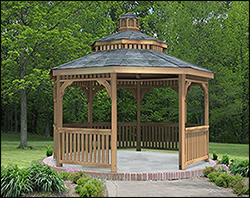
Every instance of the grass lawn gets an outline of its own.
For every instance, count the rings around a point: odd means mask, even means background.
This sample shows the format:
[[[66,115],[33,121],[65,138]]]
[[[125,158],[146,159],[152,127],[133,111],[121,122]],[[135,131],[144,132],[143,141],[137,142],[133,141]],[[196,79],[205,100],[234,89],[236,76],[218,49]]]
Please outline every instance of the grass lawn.
[[[47,138],[40,136],[32,134],[28,134],[28,146],[33,146],[35,149],[18,149],[19,144],[20,140],[20,134],[10,133],[1,133],[1,165],[5,166],[8,164],[16,164],[20,168],[28,167],[32,161],[40,160],[46,157],[46,146],[49,145],[53,146],[53,142],[52,138]],[[230,160],[233,159],[249,159],[249,144],[237,144],[215,143],[209,143],[210,158],[212,158],[212,153],[215,152],[218,154],[218,158],[221,159],[224,154],[228,155]],[[162,150],[142,149],[142,151],[172,152],[177,153],[179,151],[166,151]],[[125,149],[128,150],[136,150],[134,149]]]
[[[19,146],[20,142],[20,134],[10,133],[1,133],[1,165],[7,166],[5,165],[9,164],[18,165],[19,168],[23,168],[28,167],[31,163],[33,161],[39,160],[45,158],[46,156],[46,146],[49,145],[53,146],[53,139],[40,136],[32,134],[28,134],[28,146],[32,146],[35,148],[33,149],[18,149],[17,147]]]

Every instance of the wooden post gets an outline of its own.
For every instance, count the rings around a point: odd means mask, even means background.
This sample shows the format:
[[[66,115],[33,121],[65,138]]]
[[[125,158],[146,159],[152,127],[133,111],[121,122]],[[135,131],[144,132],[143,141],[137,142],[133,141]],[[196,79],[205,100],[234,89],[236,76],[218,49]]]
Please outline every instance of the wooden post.
[[[184,74],[180,74],[179,77],[179,168],[180,170],[184,170],[185,168],[185,81],[186,75]]]
[[[88,119],[89,127],[92,128],[93,123],[92,123],[93,121],[93,117],[92,119],[93,114],[92,112],[93,106],[92,108],[93,104],[93,90],[92,81],[89,82],[89,87],[88,92],[89,90],[88,97]]]
[[[112,128],[111,137],[111,172],[117,172],[117,75],[116,73],[112,73],[111,76],[111,93],[112,107],[111,124],[111,130]]]
[[[57,78],[55,75],[54,80],[54,93],[53,91],[54,97],[53,96],[54,100],[54,120],[53,135],[53,156],[55,160],[57,158],[56,147],[56,136],[57,120],[57,107],[56,109],[57,105],[57,94],[56,96],[57,92]]]
[[[206,87],[204,91],[204,109],[205,125],[207,125],[208,127],[209,123],[209,98],[208,83],[207,86],[204,87]],[[208,159],[204,160],[208,162],[209,160],[209,131],[208,129],[207,140],[207,151]]]
[[[63,126],[63,97],[61,97],[61,92],[60,81],[58,77],[57,84],[57,92],[56,96],[57,94],[56,111],[56,127],[58,128]],[[61,167],[62,165],[63,164],[59,163],[60,152],[59,143],[60,145],[59,140],[60,142],[59,133],[57,129],[56,132],[57,133],[55,137],[56,137],[56,146],[55,144],[56,148],[57,154],[56,153],[57,159],[56,158],[57,166]]]
[[[138,80],[137,85],[137,98],[136,96],[137,102],[137,151],[141,151],[141,100],[140,87],[140,83]]]

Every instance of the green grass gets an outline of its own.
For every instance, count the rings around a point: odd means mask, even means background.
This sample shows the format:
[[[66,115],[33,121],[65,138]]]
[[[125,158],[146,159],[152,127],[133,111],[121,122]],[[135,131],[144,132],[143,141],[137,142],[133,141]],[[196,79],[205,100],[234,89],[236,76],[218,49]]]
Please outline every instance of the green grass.
[[[23,168],[27,167],[34,161],[40,160],[46,157],[46,146],[50,144],[53,148],[53,142],[52,138],[47,138],[40,136],[32,134],[28,134],[28,146],[33,146],[35,149],[18,149],[20,141],[20,134],[10,133],[1,133],[1,165],[14,164],[18,165],[19,168]],[[221,159],[224,154],[228,155],[230,160],[233,159],[249,159],[249,144],[237,144],[215,143],[209,143],[210,158],[212,158],[212,153],[215,152],[218,154],[218,158]],[[154,149],[142,149],[142,151],[148,151],[165,152],[178,153],[178,151],[152,150]],[[124,149],[127,150],[136,150],[134,149]]]
[[[1,165],[7,166],[5,165],[9,164],[18,165],[19,168],[25,168],[27,167],[32,163],[30,162],[40,160],[46,157],[46,146],[50,144],[53,148],[53,142],[52,138],[48,138],[32,134],[28,134],[28,146],[32,146],[35,148],[31,149],[18,149],[17,147],[19,146],[20,142],[20,134],[10,133],[1,133]]]

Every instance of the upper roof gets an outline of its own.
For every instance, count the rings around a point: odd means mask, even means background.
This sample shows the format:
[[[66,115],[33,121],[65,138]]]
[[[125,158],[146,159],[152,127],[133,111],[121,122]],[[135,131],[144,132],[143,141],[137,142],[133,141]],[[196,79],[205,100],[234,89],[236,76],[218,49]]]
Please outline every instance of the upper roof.
[[[156,39],[137,31],[127,30],[118,32],[97,40],[92,44],[92,48],[95,43],[103,44],[100,49],[97,46],[95,49],[96,51],[90,54],[75,60],[66,63],[51,69],[53,70],[70,69],[89,68],[98,67],[117,66],[140,67],[153,67],[176,68],[191,68],[196,70],[205,71],[211,73],[215,73],[211,71],[200,67],[196,65],[182,60],[172,56],[164,53],[164,46],[160,46],[163,41]],[[127,13],[119,18],[123,21],[127,18],[134,18],[139,19],[131,13]],[[138,39],[138,45],[131,46],[135,44],[122,44],[122,39],[127,39],[126,43],[127,42],[137,42]],[[111,41],[114,40],[119,43],[111,44],[107,44],[106,41]],[[161,43],[157,43],[149,43],[152,41],[157,41]],[[151,48],[146,47],[147,44],[153,45],[149,47]],[[134,23],[133,23],[132,26],[139,25]],[[145,42],[143,45],[141,41]]]
[[[153,40],[163,43],[167,44],[163,41],[144,34],[140,32],[136,31],[121,31],[110,35],[97,40],[95,42],[103,41],[116,40],[125,39],[142,40]]]
[[[191,63],[182,60],[167,54],[158,51],[152,50],[140,49],[117,49],[113,50],[106,50],[94,52],[88,55],[53,68],[53,70],[62,69],[68,69],[87,68],[94,67],[117,66],[125,66],[146,67],[152,67],[181,68],[191,68],[203,71],[212,72],[212,71],[199,67]]]
[[[124,18],[132,18],[139,19],[139,18],[129,12],[125,14],[118,19],[118,20]]]

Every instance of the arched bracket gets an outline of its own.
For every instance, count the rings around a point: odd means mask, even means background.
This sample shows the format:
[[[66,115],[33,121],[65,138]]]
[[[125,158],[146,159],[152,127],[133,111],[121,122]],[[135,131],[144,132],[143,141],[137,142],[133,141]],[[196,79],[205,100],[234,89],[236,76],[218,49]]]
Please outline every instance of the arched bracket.
[[[143,99],[145,94],[147,93],[145,92],[147,92],[153,87],[148,87],[150,88],[142,88],[141,92],[141,96],[140,100],[142,100]]]
[[[204,92],[204,95],[205,97],[208,96],[208,83],[201,83],[201,85],[200,85]]]
[[[185,86],[185,91],[184,95],[185,93],[185,98],[187,98],[188,92],[190,90],[192,82],[190,81],[186,81]]]
[[[133,88],[123,88],[131,92],[135,100],[137,99],[136,90]]]
[[[106,81],[108,80],[102,79],[97,79],[97,81],[98,83],[103,85],[106,89],[109,96],[111,97],[111,85]]]
[[[60,94],[59,99],[62,100],[65,92],[65,89],[73,83],[73,81],[66,81],[60,86],[59,90],[60,88]]]

